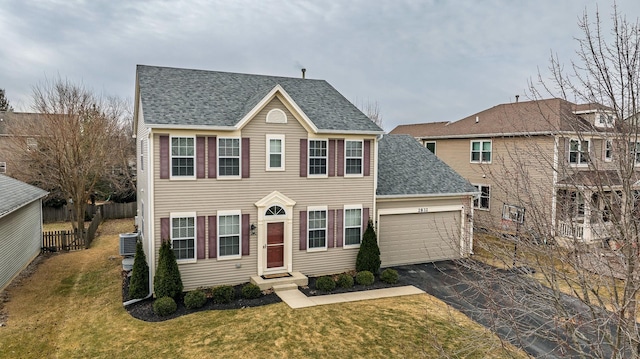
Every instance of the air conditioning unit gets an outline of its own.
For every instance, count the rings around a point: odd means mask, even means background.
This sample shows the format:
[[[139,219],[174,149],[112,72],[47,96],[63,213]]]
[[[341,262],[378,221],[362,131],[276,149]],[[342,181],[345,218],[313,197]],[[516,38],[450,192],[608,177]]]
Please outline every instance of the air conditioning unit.
[[[122,256],[134,256],[136,251],[136,247],[138,238],[138,233],[121,233],[119,236],[120,241],[119,254]]]

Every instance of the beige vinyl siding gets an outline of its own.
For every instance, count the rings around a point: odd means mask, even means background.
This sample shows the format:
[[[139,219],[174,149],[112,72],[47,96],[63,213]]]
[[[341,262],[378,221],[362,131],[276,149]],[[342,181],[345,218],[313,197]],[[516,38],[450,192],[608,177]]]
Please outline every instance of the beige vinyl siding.
[[[39,254],[42,242],[41,201],[37,200],[1,218],[0,219],[0,256],[0,291],[25,267]]]
[[[354,268],[357,249],[330,248],[327,252],[308,253],[299,249],[299,213],[309,206],[326,206],[330,209],[342,209],[344,205],[359,204],[373,212],[374,159],[374,135],[366,138],[372,140],[370,168],[371,175],[358,178],[335,177],[319,178],[300,177],[300,139],[309,137],[307,131],[280,100],[276,98],[266,105],[241,131],[235,133],[196,131],[171,131],[172,135],[182,134],[187,135],[250,138],[250,178],[238,179],[221,179],[209,178],[190,180],[175,180],[159,179],[159,135],[167,132],[154,133],[154,187],[155,234],[156,251],[160,244],[160,218],[169,216],[171,212],[196,212],[198,216],[211,216],[222,210],[241,210],[243,214],[250,214],[250,222],[257,225],[257,209],[254,204],[274,191],[278,191],[296,202],[293,215],[293,270],[310,275],[329,273]],[[180,264],[186,288],[208,285],[249,281],[249,276],[257,273],[257,236],[251,236],[250,255],[238,260],[221,261],[214,259],[199,260],[195,263]],[[285,171],[266,171],[266,134],[285,135]],[[288,120],[286,124],[265,122],[266,114],[273,108],[284,110]],[[357,138],[346,136],[332,135],[318,138]]]
[[[149,139],[147,138],[148,136],[149,130],[145,124],[143,111],[141,102],[138,109],[138,123],[136,137],[136,158],[137,164],[136,168],[137,174],[136,178],[137,198],[137,214],[140,218],[144,216],[146,226],[149,210],[149,196],[150,190],[147,177],[152,164],[149,162],[149,155],[147,152]],[[139,232],[143,229],[144,234],[142,242],[145,252],[148,253],[148,242],[146,239],[148,232],[147,228],[139,228]],[[139,162],[141,157],[141,151],[144,158],[144,163],[143,167]],[[143,202],[145,207],[144,209],[146,213],[142,213],[142,206]],[[141,143],[144,143],[144,148],[142,148]]]

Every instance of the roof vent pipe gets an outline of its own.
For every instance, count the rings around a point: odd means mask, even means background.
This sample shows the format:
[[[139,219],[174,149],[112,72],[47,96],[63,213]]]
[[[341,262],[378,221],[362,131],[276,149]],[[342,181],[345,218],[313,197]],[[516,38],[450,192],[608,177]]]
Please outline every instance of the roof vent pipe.
[[[519,95],[515,95],[515,102],[518,103],[519,101]]]
[[[301,70],[302,74],[302,79],[305,79],[306,68],[302,68]]]

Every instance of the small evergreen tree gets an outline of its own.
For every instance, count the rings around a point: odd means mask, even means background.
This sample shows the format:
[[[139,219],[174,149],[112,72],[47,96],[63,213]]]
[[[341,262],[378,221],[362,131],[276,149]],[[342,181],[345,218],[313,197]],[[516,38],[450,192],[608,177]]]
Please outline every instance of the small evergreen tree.
[[[143,298],[149,294],[149,269],[142,244],[139,240],[137,244],[132,273],[129,285],[129,297],[132,299]]]
[[[154,291],[157,298],[160,298],[166,296],[173,298],[177,298],[183,292],[183,285],[180,274],[175,255],[172,249],[169,241],[163,241],[159,251],[158,267],[154,279]]]
[[[380,252],[377,241],[377,237],[371,220],[369,220],[367,228],[363,236],[363,239],[360,246],[356,261],[356,272],[368,271],[374,274],[377,274],[380,268],[381,263],[380,256]]]
[[[0,111],[13,111],[13,109],[5,95],[5,91],[4,89],[0,89]]]

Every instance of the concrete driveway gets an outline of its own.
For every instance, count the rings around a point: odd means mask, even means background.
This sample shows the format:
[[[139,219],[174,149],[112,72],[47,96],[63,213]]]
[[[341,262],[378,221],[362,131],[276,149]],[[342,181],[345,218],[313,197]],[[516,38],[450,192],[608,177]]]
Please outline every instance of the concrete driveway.
[[[523,275],[486,266],[481,266],[493,275],[479,275],[477,267],[480,263],[470,260],[450,261],[394,267],[407,282],[440,299],[496,333],[502,338],[521,348],[536,358],[570,358],[578,356],[578,351],[587,352],[597,357],[611,357],[611,350],[602,344],[595,329],[595,325],[609,325],[605,323],[594,323],[585,315],[589,309],[575,298],[568,296],[555,297],[551,291]],[[569,325],[576,330],[574,338],[582,338],[570,340],[562,329]],[[474,271],[468,264],[473,264]]]

